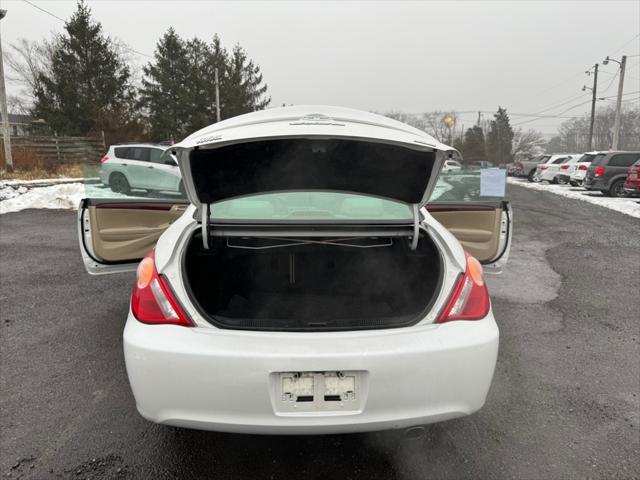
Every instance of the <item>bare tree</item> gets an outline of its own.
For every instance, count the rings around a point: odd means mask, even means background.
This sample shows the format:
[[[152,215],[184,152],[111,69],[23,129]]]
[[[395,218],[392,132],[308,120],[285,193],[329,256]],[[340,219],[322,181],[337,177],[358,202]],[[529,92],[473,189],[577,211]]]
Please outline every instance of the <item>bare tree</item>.
[[[447,143],[451,133],[452,138],[456,137],[455,132],[456,116],[455,112],[434,111],[421,114],[410,114],[397,111],[393,111],[383,114],[386,116],[402,122],[424,131],[432,136],[440,142]],[[444,121],[448,117],[452,117],[453,124],[451,127]]]
[[[41,75],[50,73],[53,50],[53,42],[45,39],[41,41],[36,41],[20,38],[14,43],[10,44],[8,51],[5,52],[5,62],[8,67],[9,73],[6,78],[10,83],[21,85],[23,88],[21,94],[24,98],[19,100],[20,104],[25,108],[33,103],[34,97],[34,93],[39,85]]]
[[[514,131],[514,136],[512,142],[512,155],[515,159],[516,156],[529,158],[539,154],[543,151],[543,146],[545,142],[544,138],[541,132],[534,130],[529,130],[525,131],[519,128]]]

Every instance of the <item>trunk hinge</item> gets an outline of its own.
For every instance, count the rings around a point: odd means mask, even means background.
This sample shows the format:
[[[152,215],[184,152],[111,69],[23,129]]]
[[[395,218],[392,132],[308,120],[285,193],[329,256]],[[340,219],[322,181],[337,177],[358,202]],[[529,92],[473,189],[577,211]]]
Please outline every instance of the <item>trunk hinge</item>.
[[[413,235],[410,247],[414,252],[417,248],[419,237],[420,218],[419,205],[417,204],[412,204],[413,212]]]
[[[203,248],[208,251],[209,248],[209,227],[210,205],[208,204],[201,204],[201,221]]]

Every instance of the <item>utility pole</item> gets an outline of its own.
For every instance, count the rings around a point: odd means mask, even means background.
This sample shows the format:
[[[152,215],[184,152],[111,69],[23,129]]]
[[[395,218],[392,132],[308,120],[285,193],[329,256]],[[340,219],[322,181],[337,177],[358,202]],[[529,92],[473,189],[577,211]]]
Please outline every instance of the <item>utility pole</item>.
[[[215,86],[216,108],[216,122],[220,122],[220,110],[219,89],[219,76],[218,69],[216,66],[215,71]]]
[[[616,107],[616,112],[614,126],[613,137],[612,150],[618,150],[620,128],[621,114],[621,106],[626,62],[627,57],[623,55],[620,64],[620,75],[617,98]]]
[[[8,116],[7,107],[3,61],[1,41],[0,37],[0,107],[3,125],[3,132],[5,164],[8,171],[12,172],[14,168],[12,158],[10,134],[10,128]],[[0,20],[6,16],[7,11],[0,8]]]
[[[595,113],[596,98],[597,80],[599,64],[596,63],[594,67],[594,81],[592,91],[592,99],[591,114],[589,134],[588,141],[588,147],[587,151],[592,151],[593,136]]]

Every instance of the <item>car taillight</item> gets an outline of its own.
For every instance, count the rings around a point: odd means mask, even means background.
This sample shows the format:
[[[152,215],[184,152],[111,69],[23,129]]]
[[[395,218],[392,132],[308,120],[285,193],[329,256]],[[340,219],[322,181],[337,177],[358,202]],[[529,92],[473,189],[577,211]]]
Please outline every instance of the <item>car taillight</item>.
[[[598,166],[595,171],[595,177],[599,177],[603,175],[605,170],[604,167],[600,166]]]
[[[487,287],[484,281],[481,264],[477,259],[466,253],[466,268],[465,273],[460,276],[445,307],[436,322],[441,323],[454,320],[476,320],[484,318],[488,314],[490,307],[490,301]]]
[[[523,163],[517,163],[515,166],[516,169],[519,170],[523,170],[524,168],[524,167]]]
[[[562,170],[567,170],[569,169],[569,165],[563,165],[559,168]]]
[[[578,170],[583,170],[583,171],[588,169],[589,168],[585,165],[580,165],[578,168]]]
[[[192,327],[192,323],[184,313],[163,277],[158,274],[155,265],[154,251],[152,251],[141,261],[137,269],[137,277],[132,296],[131,305],[132,313],[140,322],[150,324],[172,324]]]
[[[544,165],[543,165],[539,168],[542,170],[544,170],[548,168],[548,166]]]
[[[102,157],[101,162],[102,163],[108,162],[106,161],[110,159],[109,158],[108,155],[106,155]]]

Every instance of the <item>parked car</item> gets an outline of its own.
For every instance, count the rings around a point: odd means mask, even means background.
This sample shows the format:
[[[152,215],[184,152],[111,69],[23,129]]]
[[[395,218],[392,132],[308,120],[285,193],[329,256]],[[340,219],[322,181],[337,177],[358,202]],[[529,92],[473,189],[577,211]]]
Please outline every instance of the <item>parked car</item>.
[[[445,160],[445,161],[442,168],[442,173],[446,173],[454,171],[461,171],[462,169],[462,165],[458,161],[448,159],[450,160]]]
[[[542,174],[550,165],[557,165],[562,163],[567,160],[570,155],[568,154],[554,154],[543,160],[543,162],[537,165],[532,177],[530,181],[535,182],[540,182]]]
[[[101,161],[100,179],[103,184],[110,187],[113,192],[128,194],[133,189],[152,191],[174,192],[184,194],[184,188],[180,172],[175,158],[167,150],[167,146],[143,144],[112,145]]]
[[[606,195],[616,197],[625,195],[624,185],[628,168],[632,166],[640,157],[640,152],[622,151],[613,151],[601,156],[596,157],[588,168],[582,185],[589,190],[597,190]]]
[[[597,156],[606,154],[606,152],[597,152],[588,152],[584,153],[580,159],[569,168],[566,174],[562,173],[561,175],[569,175],[569,183],[573,186],[581,186],[587,170],[589,166],[596,157]]]
[[[468,162],[468,164],[470,168],[481,169],[493,168],[494,166],[491,162],[484,160],[480,160],[476,161],[472,161]]]
[[[552,183],[559,183],[559,175],[564,171],[568,171],[571,165],[578,161],[581,156],[580,154],[565,154],[566,155],[561,161],[557,160],[552,160],[542,166],[539,175],[540,181],[546,181]]]
[[[640,195],[640,160],[637,160],[628,170],[628,174],[624,183],[623,187],[625,191],[628,195]]]
[[[90,274],[138,270],[123,338],[126,368],[138,410],[145,418],[162,424],[219,431],[278,434],[343,433],[409,427],[471,414],[484,404],[496,363],[499,336],[481,266],[498,271],[507,260],[512,230],[509,202],[484,198],[428,203],[436,178],[451,149],[419,130],[377,114],[335,107],[295,106],[254,112],[217,123],[195,133],[173,147],[184,178],[189,205],[149,199],[84,199],[78,212],[81,255]]]
[[[533,182],[533,177],[536,171],[537,164],[545,163],[552,155],[540,155],[528,160],[522,161],[514,163],[512,171],[513,171],[512,175],[514,176],[527,178],[531,182]]]

